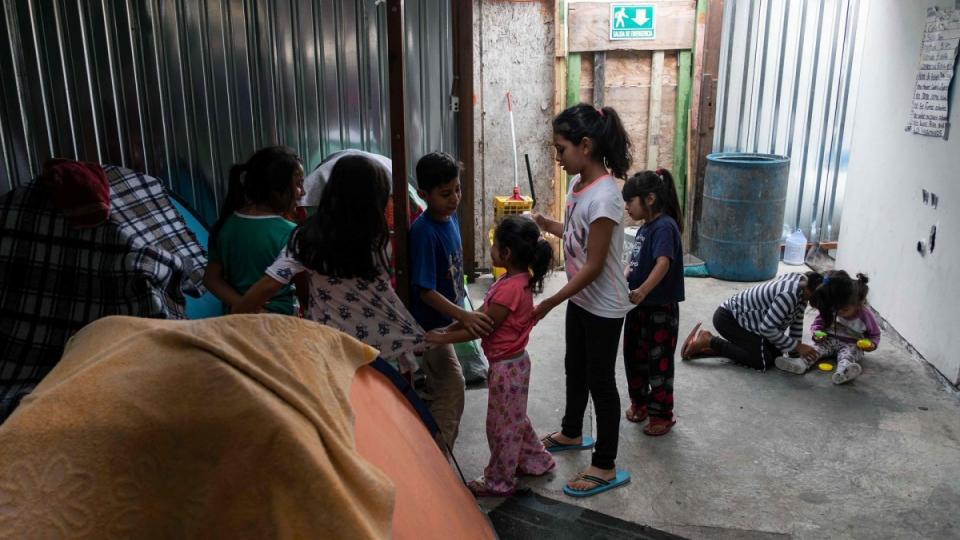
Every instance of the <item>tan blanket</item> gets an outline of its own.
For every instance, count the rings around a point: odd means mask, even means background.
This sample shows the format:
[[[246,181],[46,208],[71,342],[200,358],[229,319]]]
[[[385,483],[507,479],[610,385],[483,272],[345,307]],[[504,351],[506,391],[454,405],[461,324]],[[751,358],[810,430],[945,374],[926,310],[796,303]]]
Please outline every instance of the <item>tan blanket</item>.
[[[312,322],[278,315],[242,315],[195,321],[165,321],[111,316],[86,326],[70,341],[61,362],[0,428],[0,538],[62,537],[251,538],[388,538],[395,492],[389,479],[359,456],[354,447],[353,421],[348,396],[355,369],[373,359],[376,351],[349,337]]]

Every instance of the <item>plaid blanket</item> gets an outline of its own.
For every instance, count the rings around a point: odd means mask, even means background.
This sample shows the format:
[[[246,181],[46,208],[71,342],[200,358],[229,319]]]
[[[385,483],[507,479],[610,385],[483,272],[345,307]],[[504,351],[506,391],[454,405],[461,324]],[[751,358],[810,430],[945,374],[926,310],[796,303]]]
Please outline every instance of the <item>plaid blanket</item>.
[[[204,252],[167,197],[163,186],[158,179],[115,166],[104,166],[111,190],[111,212],[108,222],[93,228],[82,229],[71,226],[54,207],[47,192],[34,181],[0,198],[0,421],[56,365],[71,334],[91,322],[107,315],[126,315],[155,318],[185,319],[185,294],[198,297],[203,293],[202,280],[207,258]]]

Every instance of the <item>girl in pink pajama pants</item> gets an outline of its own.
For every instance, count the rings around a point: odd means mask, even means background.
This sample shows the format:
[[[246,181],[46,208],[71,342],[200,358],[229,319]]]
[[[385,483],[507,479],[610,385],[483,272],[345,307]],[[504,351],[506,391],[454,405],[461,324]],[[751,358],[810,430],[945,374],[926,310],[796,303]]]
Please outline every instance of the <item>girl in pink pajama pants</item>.
[[[490,364],[488,376],[488,405],[486,429],[491,456],[483,476],[467,484],[476,496],[508,496],[514,492],[518,475],[542,475],[555,467],[555,462],[538,438],[527,415],[527,401],[531,366],[530,359],[525,350],[533,324],[533,292],[541,290],[543,280],[552,259],[552,250],[534,222],[524,217],[514,216],[505,219],[496,229],[491,253],[494,265],[506,268],[507,273],[490,288],[481,309],[494,320],[494,330],[480,341]],[[429,332],[426,340],[435,343],[452,343],[474,338],[457,323],[446,328]]]

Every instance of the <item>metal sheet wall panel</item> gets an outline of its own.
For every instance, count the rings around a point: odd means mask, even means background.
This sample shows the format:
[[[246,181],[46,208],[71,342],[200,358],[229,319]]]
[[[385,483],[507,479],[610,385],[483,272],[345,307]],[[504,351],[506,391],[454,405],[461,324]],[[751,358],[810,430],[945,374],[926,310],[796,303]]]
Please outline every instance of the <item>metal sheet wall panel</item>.
[[[34,177],[45,158],[56,156],[123,165],[162,178],[211,221],[224,195],[230,165],[244,160],[259,147],[284,143],[298,150],[310,171],[329,153],[352,147],[389,155],[386,65],[386,6],[377,0],[6,0],[0,3],[0,67],[6,75],[0,82],[0,194]],[[407,3],[409,117],[418,130],[409,139],[411,166],[423,152],[438,148],[454,152],[455,121],[449,106],[452,81],[450,8],[448,0],[421,0]]]
[[[457,133],[456,114],[452,109],[452,95],[454,90],[453,63],[452,17],[450,0],[428,0],[408,1],[405,6],[407,76],[406,87],[407,109],[408,161],[412,169],[419,157],[433,151],[444,151],[457,156]]]
[[[754,152],[787,155],[792,158],[785,216],[784,232],[799,226],[812,241],[832,241],[838,238],[851,130],[844,128],[852,120],[862,44],[862,33],[857,31],[864,20],[865,11],[860,0],[731,0],[725,3],[717,114],[714,146],[716,151]]]

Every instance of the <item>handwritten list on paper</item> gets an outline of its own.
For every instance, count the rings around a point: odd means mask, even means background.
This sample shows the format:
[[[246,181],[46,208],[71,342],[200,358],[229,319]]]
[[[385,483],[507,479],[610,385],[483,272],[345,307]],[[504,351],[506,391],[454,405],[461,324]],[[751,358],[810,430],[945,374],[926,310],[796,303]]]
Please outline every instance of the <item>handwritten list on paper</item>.
[[[960,40],[960,10],[949,10],[932,7],[927,10],[927,20],[923,37],[921,56],[914,94],[910,121],[905,130],[916,134],[946,138],[949,126],[949,93]]]

